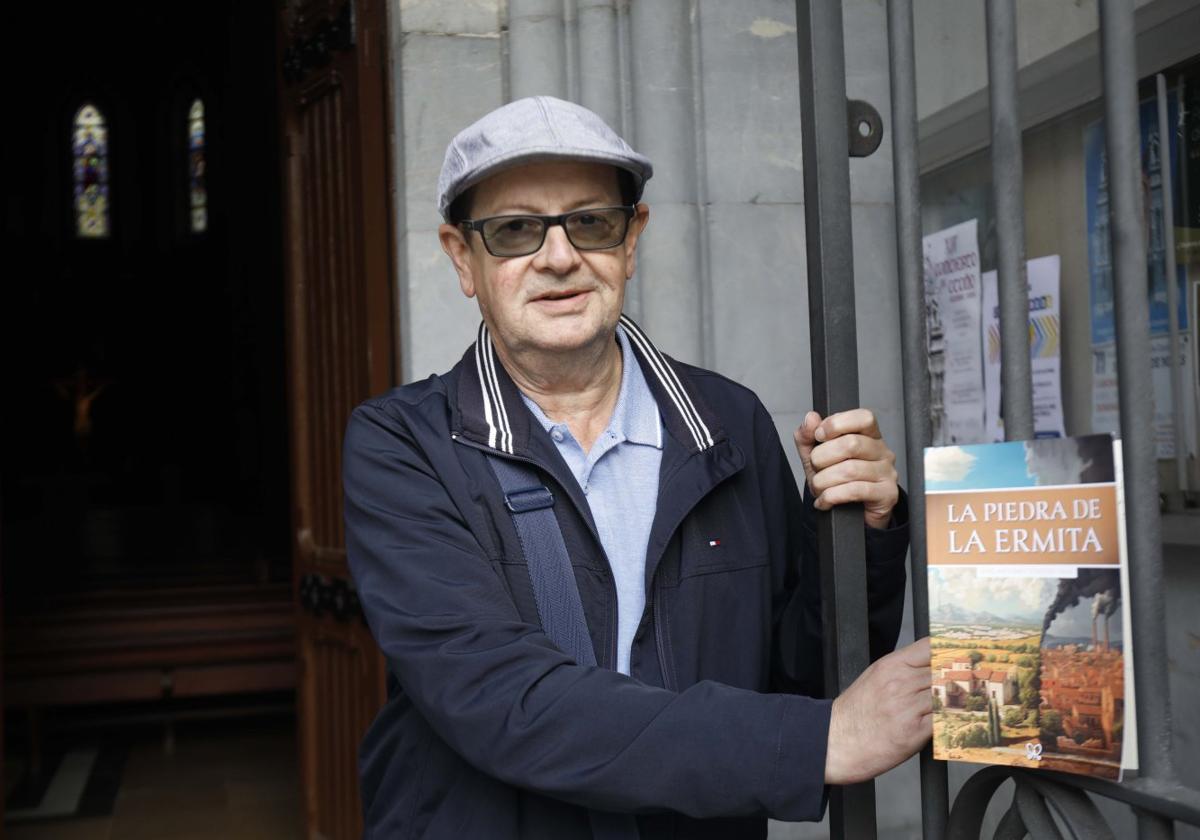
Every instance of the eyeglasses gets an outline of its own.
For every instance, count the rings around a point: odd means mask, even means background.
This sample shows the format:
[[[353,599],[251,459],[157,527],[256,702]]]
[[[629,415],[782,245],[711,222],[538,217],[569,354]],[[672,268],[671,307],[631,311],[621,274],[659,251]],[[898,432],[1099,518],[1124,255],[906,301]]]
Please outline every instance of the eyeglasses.
[[[582,209],[559,215],[503,215],[477,220],[465,220],[458,223],[459,229],[480,231],[486,249],[492,255],[498,257],[517,257],[535,253],[542,247],[549,227],[561,224],[569,241],[577,250],[601,250],[615,247],[623,243],[627,233],[629,221],[636,212],[633,206]]]

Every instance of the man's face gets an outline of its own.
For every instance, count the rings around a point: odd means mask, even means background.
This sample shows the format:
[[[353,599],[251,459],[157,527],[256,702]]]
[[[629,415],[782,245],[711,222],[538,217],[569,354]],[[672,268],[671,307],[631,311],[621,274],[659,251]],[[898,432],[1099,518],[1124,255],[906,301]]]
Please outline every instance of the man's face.
[[[445,223],[438,229],[442,246],[454,263],[464,295],[477,298],[483,317],[498,342],[511,352],[576,350],[612,335],[621,313],[626,283],[636,268],[636,243],[649,215],[645,205],[638,205],[637,214],[631,219],[624,244],[602,250],[579,250],[571,244],[562,226],[549,226],[542,247],[533,254],[517,257],[494,257],[486,250],[478,232],[466,232]],[[474,188],[470,210],[471,219],[522,213],[556,215],[581,209],[617,206],[622,203],[616,170],[610,166],[589,163],[549,162],[514,167],[490,177]]]

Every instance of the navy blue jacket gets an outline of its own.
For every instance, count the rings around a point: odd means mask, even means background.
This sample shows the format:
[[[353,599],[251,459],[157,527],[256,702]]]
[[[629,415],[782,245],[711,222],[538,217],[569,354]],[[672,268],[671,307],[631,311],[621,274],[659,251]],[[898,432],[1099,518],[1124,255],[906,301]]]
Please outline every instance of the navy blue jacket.
[[[646,608],[632,647],[631,678],[615,672],[617,607],[614,583],[584,495],[550,438],[525,407],[482,325],[479,339],[450,373],[396,389],[355,409],[343,446],[348,560],[369,625],[388,663],[388,700],[362,742],[359,767],[367,838],[591,838],[586,809],[637,813],[641,838],[765,838],[767,819],[820,820],[825,803],[823,780],[830,702],[822,697],[819,583],[811,502],[802,501],[770,415],[751,391],[716,374],[670,360],[628,319],[624,320],[666,427],[659,494],[646,560]],[[599,666],[580,667],[543,635],[520,543],[485,452],[535,464],[556,497],[555,511],[570,555]],[[891,650],[899,631],[904,595],[907,516],[900,506],[892,530],[867,529],[872,656]]]

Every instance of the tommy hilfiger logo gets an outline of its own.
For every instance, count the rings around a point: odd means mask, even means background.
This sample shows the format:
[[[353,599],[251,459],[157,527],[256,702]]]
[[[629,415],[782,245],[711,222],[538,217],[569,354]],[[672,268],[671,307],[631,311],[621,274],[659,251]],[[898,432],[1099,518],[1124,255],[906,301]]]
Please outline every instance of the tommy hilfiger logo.
[[[718,539],[713,539],[708,542],[709,547],[718,547],[721,545],[721,541]]]

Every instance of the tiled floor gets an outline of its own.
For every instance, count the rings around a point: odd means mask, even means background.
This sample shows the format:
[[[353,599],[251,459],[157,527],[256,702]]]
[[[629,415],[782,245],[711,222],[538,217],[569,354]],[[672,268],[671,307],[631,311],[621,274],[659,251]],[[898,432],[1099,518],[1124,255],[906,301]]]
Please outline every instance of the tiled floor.
[[[162,739],[149,736],[134,745],[126,763],[113,811],[110,817],[4,825],[4,837],[10,840],[227,840],[290,840],[301,837],[301,811],[293,727],[285,723],[242,721],[223,723],[179,723],[176,729],[176,745],[173,755],[164,754]]]

